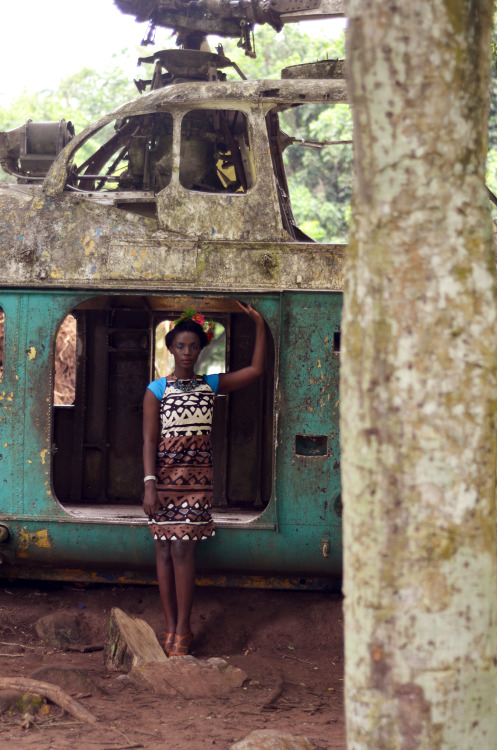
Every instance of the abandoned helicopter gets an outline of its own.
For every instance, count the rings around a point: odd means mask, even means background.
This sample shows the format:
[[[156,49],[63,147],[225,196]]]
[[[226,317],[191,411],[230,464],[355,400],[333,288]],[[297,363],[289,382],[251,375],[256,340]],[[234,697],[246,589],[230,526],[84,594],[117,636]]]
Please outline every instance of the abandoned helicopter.
[[[142,61],[154,64],[152,79],[137,84],[143,94],[75,135],[70,122],[28,123],[0,136],[0,163],[18,182],[0,186],[0,311],[4,326],[3,367],[0,383],[0,576],[91,581],[153,581],[154,553],[142,510],[141,405],[145,387],[159,373],[158,354],[165,327],[190,305],[209,315],[222,333],[220,370],[244,366],[252,341],[251,321],[239,312],[235,300],[252,301],[266,321],[269,336],[267,372],[263,382],[216,400],[213,434],[215,460],[214,513],[218,535],[198,551],[199,583],[334,589],[340,585],[341,563],[338,384],[344,245],[316,244],[297,227],[292,211],[281,153],[293,140],[279,128],[279,113],[312,102],[331,104],[347,100],[341,61],[325,61],[284,70],[281,80],[248,81],[219,47],[216,53],[205,50],[205,35],[238,36],[247,53],[253,54],[251,36],[254,23],[270,23],[277,28],[295,18],[342,14],[341,1],[319,0],[221,1],[115,0],[119,8],[151,23],[175,28],[182,49],[160,51]],[[66,404],[54,398],[55,347],[60,327],[71,315],[76,329],[74,393]],[[233,66],[243,79],[228,82],[224,71]]]

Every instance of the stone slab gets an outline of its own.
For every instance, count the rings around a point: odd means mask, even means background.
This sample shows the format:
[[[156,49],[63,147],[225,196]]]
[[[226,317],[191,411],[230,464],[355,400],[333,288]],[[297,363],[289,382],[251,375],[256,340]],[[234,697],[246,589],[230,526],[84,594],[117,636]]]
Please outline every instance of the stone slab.
[[[139,682],[152,688],[154,692],[161,695],[170,696],[180,695],[185,698],[190,699],[206,697],[223,697],[240,688],[248,677],[246,673],[241,670],[230,665],[222,659],[216,658],[200,660],[190,656],[170,657],[166,662],[156,663],[148,663],[141,666],[134,667],[130,676]]]

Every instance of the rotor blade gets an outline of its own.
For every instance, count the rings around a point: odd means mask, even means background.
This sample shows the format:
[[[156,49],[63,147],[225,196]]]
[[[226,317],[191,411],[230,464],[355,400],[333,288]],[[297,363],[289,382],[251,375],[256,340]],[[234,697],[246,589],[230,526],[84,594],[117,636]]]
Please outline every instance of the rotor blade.
[[[124,13],[134,15],[138,21],[148,20],[153,27],[162,27],[171,28],[182,33],[200,33],[204,35],[212,34],[236,38],[240,36],[240,30],[243,26],[251,29],[256,25],[269,24],[279,31],[285,23],[294,23],[299,21],[342,17],[344,13],[344,0],[239,0],[146,0],[114,0],[115,5]]]

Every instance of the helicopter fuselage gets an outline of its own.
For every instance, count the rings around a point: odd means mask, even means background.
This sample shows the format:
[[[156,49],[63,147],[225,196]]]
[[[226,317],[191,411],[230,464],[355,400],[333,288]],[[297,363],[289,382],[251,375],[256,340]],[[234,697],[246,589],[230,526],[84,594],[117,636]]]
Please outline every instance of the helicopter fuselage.
[[[141,508],[140,410],[144,389],[154,376],[157,327],[191,304],[213,316],[226,330],[225,367],[234,369],[245,363],[253,332],[233,300],[253,301],[265,319],[269,330],[268,371],[263,383],[219,401],[213,434],[217,459],[214,513],[219,531],[214,541],[199,550],[199,569],[204,580],[266,580],[299,587],[338,586],[341,571],[338,393],[341,294],[344,269],[344,246],[316,244],[299,230],[293,218],[282,163],[285,136],[277,126],[277,112],[309,102],[331,103],[346,100],[344,82],[326,80],[176,83],[124,105],[74,137],[55,160],[45,179],[0,186],[1,225],[0,308],[4,315],[3,375],[0,384],[1,450],[0,575],[93,580],[153,580],[153,550]],[[71,313],[77,322],[76,384],[73,404],[58,405],[53,394],[55,343],[60,325]],[[79,162],[80,149],[113,122],[111,138]]]

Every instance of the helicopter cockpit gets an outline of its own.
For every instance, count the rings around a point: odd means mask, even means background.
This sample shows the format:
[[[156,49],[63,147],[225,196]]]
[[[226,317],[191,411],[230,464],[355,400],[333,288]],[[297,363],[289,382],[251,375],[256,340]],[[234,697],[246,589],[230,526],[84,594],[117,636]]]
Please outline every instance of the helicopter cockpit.
[[[301,73],[282,72],[282,80],[248,81],[238,65],[225,56],[221,43],[215,52],[206,49],[205,32],[214,31],[232,37],[237,28],[245,30],[239,43],[250,57],[255,54],[249,42],[254,22],[267,22],[279,28],[287,17],[303,10],[330,17],[340,11],[338,0],[325,0],[322,9],[305,0],[303,6],[284,0],[261,4],[255,1],[241,13],[250,15],[246,23],[223,4],[210,4],[195,18],[184,19],[180,8],[174,8],[173,17],[163,16],[167,3],[147,5],[151,36],[157,24],[175,27],[181,50],[162,50],[138,61],[155,66],[150,80],[134,81],[142,96],[95,122],[75,137],[70,123],[30,123],[8,133],[0,133],[0,164],[20,182],[40,186],[46,195],[70,201],[87,201],[156,220],[156,230],[197,240],[266,241],[314,241],[299,229],[293,215],[283,160],[284,149],[298,140],[280,130],[279,113],[308,103],[331,104],[347,101],[342,62],[326,60],[302,66]],[[142,0],[117,2],[125,13],[144,13]],[[224,70],[232,66],[243,80],[228,81]],[[56,128],[57,144],[49,140]],[[39,129],[43,139],[32,137]]]
[[[138,115],[116,120],[112,125],[113,135],[79,166],[74,161],[67,183],[69,189],[88,191],[152,191],[156,194],[169,185],[172,179],[174,158],[173,145],[174,115],[166,111],[143,116]],[[247,116],[238,109],[195,109],[187,112],[181,120],[179,174],[179,183],[188,190],[222,193],[246,192],[253,185],[254,179]],[[84,152],[84,145],[79,153]]]
[[[310,240],[297,228],[291,209],[282,156],[283,149],[293,141],[279,127],[278,112],[310,102],[329,103],[345,101],[346,93],[344,80],[300,80],[226,82],[191,82],[179,83],[155,90],[123,106],[74,137],[53,164],[43,184],[43,192],[52,196],[70,193],[84,199],[155,219],[162,231],[200,239],[269,241]]]

